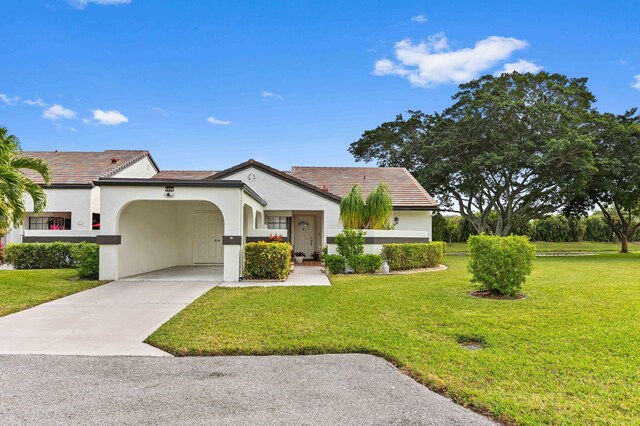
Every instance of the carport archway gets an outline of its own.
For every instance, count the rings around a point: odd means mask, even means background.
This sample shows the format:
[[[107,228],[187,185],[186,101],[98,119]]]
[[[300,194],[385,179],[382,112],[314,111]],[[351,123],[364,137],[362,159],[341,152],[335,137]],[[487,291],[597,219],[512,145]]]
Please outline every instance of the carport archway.
[[[118,229],[122,241],[118,249],[118,277],[123,278],[171,268],[195,265],[223,265],[224,261],[223,239],[224,227],[224,216],[216,204],[206,201],[158,200],[141,200],[131,202],[122,208],[118,218]]]

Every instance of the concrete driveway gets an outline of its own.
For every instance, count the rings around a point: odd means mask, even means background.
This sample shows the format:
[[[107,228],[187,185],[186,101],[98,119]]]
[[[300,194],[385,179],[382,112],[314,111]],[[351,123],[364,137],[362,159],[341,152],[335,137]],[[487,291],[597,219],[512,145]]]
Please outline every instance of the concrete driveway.
[[[139,357],[0,356],[0,424],[75,425],[111,424],[134,425],[203,425],[207,424],[228,425],[268,424],[295,425],[492,425],[491,421],[456,404],[410,379],[384,360],[370,355],[345,355],[246,357],[171,358]]]
[[[48,354],[71,355],[139,355],[168,356],[168,354],[143,342],[147,336],[198,297],[220,282],[157,282],[133,282],[117,281],[0,318],[0,354]]]

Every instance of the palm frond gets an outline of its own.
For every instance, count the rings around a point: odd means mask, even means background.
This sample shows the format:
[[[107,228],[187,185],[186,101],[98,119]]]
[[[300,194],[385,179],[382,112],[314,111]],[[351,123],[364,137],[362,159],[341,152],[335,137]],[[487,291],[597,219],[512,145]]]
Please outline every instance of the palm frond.
[[[380,183],[368,196],[366,201],[367,221],[369,229],[383,229],[388,226],[389,218],[393,209],[391,192],[389,186],[384,183]]]
[[[41,175],[47,185],[50,183],[52,176],[52,171],[50,167],[46,161],[39,158],[25,157],[19,156],[21,157],[15,157],[11,159],[11,166],[18,169],[28,169],[36,172]]]

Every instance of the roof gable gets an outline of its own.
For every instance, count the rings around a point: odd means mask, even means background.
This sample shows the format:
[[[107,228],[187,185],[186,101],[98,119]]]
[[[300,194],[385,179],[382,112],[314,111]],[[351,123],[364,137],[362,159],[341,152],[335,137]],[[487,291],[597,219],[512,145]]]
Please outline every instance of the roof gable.
[[[208,180],[218,180],[234,174],[251,167],[254,167],[270,175],[297,186],[335,202],[339,202],[341,197],[326,190],[289,174],[278,170],[252,159],[227,169],[213,174],[206,178]]]
[[[41,158],[49,164],[52,170],[53,177],[51,182],[52,186],[61,185],[85,185],[90,186],[94,180],[111,176],[126,169],[144,158],[148,158],[154,167],[158,168],[147,150],[106,150],[101,152],[74,152],[52,151],[27,151],[22,153],[23,156]],[[44,184],[42,177],[31,170],[22,170],[28,177],[39,184]]]

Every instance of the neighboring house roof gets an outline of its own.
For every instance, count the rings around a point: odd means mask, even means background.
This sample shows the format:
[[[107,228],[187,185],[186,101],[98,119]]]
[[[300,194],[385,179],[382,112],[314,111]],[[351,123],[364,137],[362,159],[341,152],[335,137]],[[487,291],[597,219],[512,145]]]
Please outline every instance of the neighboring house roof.
[[[249,167],[254,167],[276,177],[278,177],[295,185],[303,188],[319,195],[337,202],[341,201],[341,197],[327,190],[314,185],[289,174],[289,173],[280,171],[255,160],[251,159],[249,160],[227,169],[213,174],[206,179],[211,180],[217,180],[234,174]]]
[[[172,179],[195,180],[201,180],[206,178],[218,172],[215,171],[191,170],[163,170],[154,175],[151,179]]]
[[[156,166],[148,151],[144,150],[107,150],[100,152],[74,152],[52,151],[24,151],[23,156],[41,158],[51,166],[53,176],[51,186],[90,185],[95,180],[112,176],[146,157]],[[26,175],[37,183],[44,184],[42,177],[33,171],[23,170]]]
[[[293,167],[289,174],[294,177],[307,182],[321,188],[325,188],[330,192],[341,197],[345,196],[355,184],[360,185],[364,198],[382,181],[390,186],[391,192],[394,207],[411,209],[416,208],[435,209],[439,205],[411,174],[406,168],[380,167]]]

